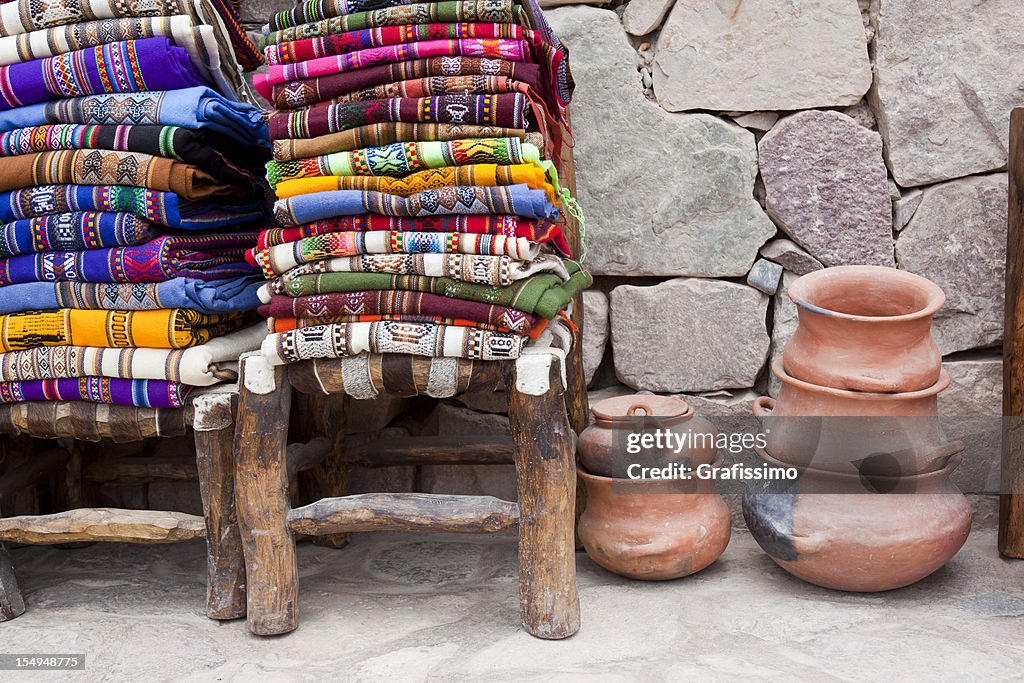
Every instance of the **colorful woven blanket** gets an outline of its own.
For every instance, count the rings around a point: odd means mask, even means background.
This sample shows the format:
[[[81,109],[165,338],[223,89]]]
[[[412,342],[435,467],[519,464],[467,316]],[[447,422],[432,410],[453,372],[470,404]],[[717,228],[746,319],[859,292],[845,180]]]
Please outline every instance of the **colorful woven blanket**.
[[[38,30],[16,36],[0,37],[0,66],[50,57],[108,43],[161,36],[173,39],[176,46],[185,49],[192,64],[226,96],[238,89],[240,80],[233,68],[223,68],[216,28],[207,24],[197,25],[188,15],[160,17],[139,17],[104,19]]]
[[[80,211],[127,212],[165,226],[187,230],[206,230],[240,225],[264,218],[267,211],[261,201],[227,206],[222,202],[182,202],[176,194],[140,188],[119,186],[47,185],[0,193],[0,222],[9,222],[34,217]]]
[[[474,164],[466,166],[448,166],[418,171],[402,177],[354,175],[309,177],[283,181],[275,187],[276,195],[281,199],[303,194],[339,190],[365,190],[403,196],[409,196],[426,190],[459,185],[494,186],[525,184],[534,189],[544,190],[551,201],[555,199],[554,189],[548,184],[545,172],[540,167],[527,164],[501,166],[494,164]]]
[[[569,277],[568,281],[553,273],[541,273],[504,287],[497,287],[465,282],[446,277],[403,276],[380,273],[331,273],[291,276],[287,274],[267,283],[260,291],[261,300],[268,302],[273,294],[285,294],[289,296],[303,296],[336,292],[352,292],[364,290],[396,290],[417,291],[441,295],[453,299],[463,299],[513,308],[548,319],[554,318],[567,305],[574,295],[592,284],[592,277],[574,261],[564,261]],[[453,317],[472,318],[452,313]]]
[[[207,87],[193,87],[179,90],[95,95],[41,103],[0,112],[0,131],[57,123],[113,125],[171,125],[194,129],[205,128],[230,137],[240,144],[270,148],[262,112],[251,105],[226,99]]]
[[[263,51],[268,65],[290,64],[369,49],[425,41],[448,40],[491,39],[530,40],[533,35],[531,31],[515,24],[475,23],[456,23],[448,24],[435,23],[427,24],[382,27],[309,38],[266,46]]]
[[[531,91],[526,84],[501,76],[467,75],[446,77],[441,76],[400,81],[351,92],[328,100],[332,104],[381,99],[404,98],[421,98],[446,95],[475,94],[501,94],[517,92],[527,94]]]
[[[0,353],[0,382],[94,377],[172,381],[195,386],[206,386],[236,379],[238,374],[233,367],[242,353],[257,350],[265,336],[264,325],[258,324],[211,340],[203,344],[185,349],[161,349],[141,348],[119,349],[79,346],[54,346]]]
[[[289,277],[323,273],[385,273],[403,275],[421,275],[431,277],[448,277],[462,281],[499,286],[504,286],[541,272],[555,273],[564,279],[569,279],[569,274],[558,257],[550,254],[541,254],[530,260],[517,260],[508,256],[453,253],[399,253],[341,257],[314,261],[297,266],[290,270]]]
[[[385,321],[419,323],[431,323],[441,325],[460,327],[469,327],[484,330],[503,332],[511,332],[509,330],[490,325],[452,318],[421,316],[408,316],[404,315],[384,316],[361,315],[359,316],[328,316],[317,318],[268,318],[266,322],[268,331],[272,333],[284,332],[297,329],[332,324],[381,322]]]
[[[143,187],[158,191],[173,192],[180,197],[191,200],[225,196],[238,198],[242,191],[237,187],[220,183],[197,167],[174,160],[140,153],[100,150],[64,150],[28,154],[4,159],[0,166],[0,192],[33,186],[65,184],[86,185],[117,185]]]
[[[512,62],[507,60],[454,56],[392,63],[314,78],[276,84],[266,96],[279,109],[295,109],[374,87],[405,81],[438,77],[453,77],[478,75],[509,78],[516,82],[524,83],[536,91],[540,86],[540,71],[537,65],[525,62]]]
[[[520,334],[527,334],[538,321],[537,317],[509,307],[482,302],[454,299],[439,295],[409,291],[383,290],[379,291],[353,291],[294,297],[278,295],[268,299],[269,303],[260,307],[259,311],[264,317],[313,319],[329,316],[385,315],[390,316],[397,315],[458,318],[505,329]]]
[[[0,313],[4,314],[43,309],[71,308],[75,309],[144,310],[186,308],[202,313],[231,313],[255,309],[260,303],[257,291],[264,282],[262,276],[252,276],[206,282],[198,279],[178,278],[159,283],[131,284],[118,283],[36,282],[4,287],[0,302]]]
[[[313,158],[286,162],[270,161],[267,165],[267,177],[274,187],[283,181],[322,176],[383,176],[402,177],[417,171],[478,164],[495,164],[503,166],[530,164],[547,172],[551,183],[557,185],[557,174],[552,163],[542,159],[538,148],[517,138],[472,138],[448,141],[399,142],[347,152],[340,152]]]
[[[277,245],[268,249],[246,253],[249,260],[259,265],[268,279],[285,273],[299,265],[340,257],[349,257],[367,254],[461,254],[507,256],[517,260],[529,260],[538,256],[540,246],[525,239],[495,235],[431,232],[427,233],[374,231],[370,232],[337,232],[305,238],[293,243]]]
[[[0,260],[0,286],[39,281],[123,282],[136,283],[159,282],[178,277],[192,278],[209,281],[247,275],[256,269],[244,261],[244,251],[256,242],[257,232],[189,235],[165,235],[140,245],[81,251],[51,251],[21,255]]]
[[[135,380],[100,377],[84,377],[73,379],[39,380],[0,383],[0,403],[14,403],[26,401],[83,401],[157,408],[181,408],[191,387],[172,382],[148,380]]]
[[[55,99],[103,93],[125,93],[149,90],[172,90],[204,85],[204,81],[192,65],[185,50],[174,46],[165,36],[105,44],[52,57],[14,64],[0,67],[0,110],[8,109]]]
[[[17,221],[0,226],[0,257],[6,258],[13,255],[48,251],[74,251],[143,244],[155,236],[153,223],[128,213],[104,213],[87,211],[52,215]]]
[[[0,316],[0,351],[18,351],[40,346],[57,346],[68,345],[113,348],[122,347],[185,348],[205,343],[215,337],[225,334],[241,327],[245,319],[241,314],[202,314],[190,309],[169,309],[138,311],[121,311],[61,309],[46,311],[31,311]]]
[[[249,71],[261,63],[261,57],[247,37],[233,9],[223,0],[153,0],[147,3],[127,2],[116,0],[64,0],[26,4],[20,1],[0,6],[0,36],[14,36],[37,30],[81,23],[89,20],[146,16],[166,16],[188,14],[198,23],[214,25],[221,34],[229,38],[240,65]]]
[[[273,16],[264,31],[264,36],[260,41],[261,47],[278,43],[375,27],[437,23],[479,22],[484,23],[509,23],[513,21],[513,0],[477,0],[449,1],[411,4],[405,7],[389,7],[337,16],[327,8],[306,11],[300,8]]]
[[[457,214],[512,214],[526,218],[543,219],[557,217],[558,213],[543,191],[530,189],[526,184],[496,187],[455,186],[428,190],[408,197],[352,190],[342,190],[301,195],[276,201],[274,209],[275,218],[282,226],[295,226],[338,216],[372,213],[391,216],[412,217]]]
[[[544,139],[539,133],[510,128],[448,124],[416,124],[388,122],[363,126],[336,133],[305,139],[273,140],[273,154],[276,161],[285,161],[308,158],[341,151],[347,151],[401,142],[443,140],[455,140],[469,138],[499,138],[514,137],[533,144],[539,148],[544,147]]]
[[[301,137],[316,137],[374,123],[391,122],[422,123],[445,123],[525,128],[528,99],[521,92],[495,95],[455,95],[413,99],[403,98],[334,104],[324,103],[301,110],[270,113],[267,123],[270,135],[274,139]]]
[[[357,355],[361,353],[399,353],[432,357],[451,357],[491,361],[517,358],[528,338],[519,335],[483,330],[474,328],[423,323],[384,321],[369,323],[344,323],[310,327],[269,335],[262,344],[262,353],[273,365],[317,358],[333,358]]]
[[[200,167],[203,172],[223,183],[237,185],[245,189],[254,188],[257,174],[261,178],[265,172],[261,164],[268,159],[261,148],[246,147],[225,136],[207,130],[155,125],[99,125],[53,124],[17,129],[0,134],[0,156],[14,156],[47,151],[92,149],[139,153],[176,160]]]
[[[512,215],[445,215],[417,218],[392,217],[373,214],[364,214],[334,218],[308,223],[294,228],[274,228],[261,231],[256,247],[263,249],[279,244],[297,241],[304,238],[332,232],[369,231],[385,230],[390,231],[466,233],[478,234],[490,234],[524,238],[533,242],[549,242],[568,257],[568,246],[562,234],[561,227],[549,221],[537,221]]]

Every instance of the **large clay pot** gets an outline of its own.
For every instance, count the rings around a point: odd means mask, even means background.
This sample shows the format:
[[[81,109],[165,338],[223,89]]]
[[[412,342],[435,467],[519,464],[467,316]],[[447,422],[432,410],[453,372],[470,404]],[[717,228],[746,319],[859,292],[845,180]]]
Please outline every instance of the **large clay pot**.
[[[680,578],[704,569],[720,556],[728,544],[731,532],[731,516],[728,508],[715,489],[713,481],[697,480],[682,482],[675,480],[649,481],[607,478],[591,474],[581,469],[577,472],[587,488],[587,505],[578,523],[578,533],[588,554],[596,563],[609,571],[634,579],[661,580]]]
[[[816,271],[798,278],[787,291],[797,307],[799,326],[784,350],[784,367],[791,376],[813,384],[855,391],[886,393],[924,390],[938,383],[941,364],[941,354],[931,332],[932,318],[945,302],[945,296],[939,287],[925,278],[898,269],[875,266],[841,266]]]
[[[715,443],[718,432],[710,422],[694,414],[686,402],[677,398],[646,393],[607,398],[592,406],[594,422],[579,435],[577,448],[582,465],[590,473],[606,477],[625,477],[627,467],[634,462],[647,467],[656,467],[675,462],[691,467],[712,462],[717,454]],[[641,431],[652,432],[657,429],[668,429],[681,436],[691,433],[691,443],[677,453],[674,449],[645,449],[633,456],[624,451],[626,433]]]
[[[786,571],[808,582],[831,589],[860,592],[884,591],[904,587],[922,579],[946,564],[966,542],[971,526],[971,512],[966,498],[949,479],[961,461],[958,453],[941,470],[916,476],[893,478],[867,478],[806,469],[796,481],[767,483],[749,487],[743,498],[744,519],[754,538],[770,557]],[[762,452],[769,464],[782,467],[782,463]]]
[[[949,385],[951,379],[944,371],[937,382],[926,390],[893,394],[856,392],[815,385],[793,378],[777,360],[771,368],[781,382],[778,400],[762,396],[755,401],[752,412],[762,419],[768,451],[789,465],[806,466],[837,472],[886,475],[915,474],[939,469],[949,457],[944,451],[947,441],[937,417],[937,395]]]

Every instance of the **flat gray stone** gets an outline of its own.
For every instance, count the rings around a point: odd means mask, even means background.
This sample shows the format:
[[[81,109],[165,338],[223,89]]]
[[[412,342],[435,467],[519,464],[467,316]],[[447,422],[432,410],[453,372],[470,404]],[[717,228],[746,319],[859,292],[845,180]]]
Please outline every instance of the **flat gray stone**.
[[[655,392],[700,392],[753,386],[768,354],[769,340],[765,321],[768,297],[753,288],[724,281],[680,278],[647,287],[625,285],[614,288],[611,297],[611,333],[616,374],[621,382],[636,389],[645,389]]]
[[[913,188],[907,191],[902,192],[900,198],[893,201],[893,217],[894,227],[896,231],[902,230],[909,222],[920,205],[923,198],[923,191],[917,188]]]
[[[779,264],[786,270],[798,275],[803,275],[823,268],[822,264],[798,245],[790,240],[783,238],[776,238],[765,244],[759,252],[762,257]]]
[[[896,253],[899,267],[931,279],[946,293],[946,304],[936,315],[934,333],[943,354],[997,344],[1002,340],[1006,240],[1007,174],[996,174],[952,181],[926,188],[920,205],[913,217],[897,238]]]
[[[609,309],[608,296],[603,292],[591,289],[583,292],[584,320],[581,348],[584,368],[585,382],[589,384],[602,360],[604,355],[608,337],[608,325]]]
[[[767,132],[779,120],[779,114],[775,112],[751,112],[746,114],[732,115],[731,117],[737,124],[745,128],[759,132]]]
[[[977,3],[950,3],[943,0],[886,0],[880,3],[875,49],[875,107],[893,175],[902,187],[917,186],[1003,168],[1007,160],[1009,116],[1012,108],[1024,105],[1024,59],[1024,13],[1018,0],[995,0]]]
[[[629,0],[622,17],[622,22],[626,32],[636,36],[641,36],[651,32],[658,28],[671,8],[675,0]]]
[[[783,275],[782,285],[777,294],[772,298],[773,320],[770,366],[782,358],[784,348],[795,332],[798,326],[798,319],[797,306],[786,293],[788,289],[797,278],[795,274],[788,272]],[[776,397],[780,386],[780,382],[773,374],[769,373],[769,394]]]
[[[753,133],[710,115],[671,115],[644,97],[637,68],[639,59],[614,12],[588,7],[566,7],[548,13],[550,21],[572,53],[572,68],[577,85],[572,108],[579,200],[587,215],[588,266],[595,275],[685,275],[705,277],[740,277],[746,275],[756,257],[757,249],[775,233],[775,228],[752,195],[758,164]]]
[[[784,3],[773,0],[678,0],[659,35],[654,66],[654,88],[660,105],[671,112],[699,109],[732,111],[789,110],[857,104],[871,84],[871,70],[860,11],[854,0],[790,0]]]
[[[943,369],[950,374],[951,382],[949,388],[939,394],[939,414],[945,416],[965,417],[970,416],[1002,416],[1002,356],[987,353],[970,358],[943,362]]]
[[[853,264],[893,266],[892,210],[880,136],[842,114],[830,111],[807,111],[780,120],[759,142],[759,158],[766,194],[766,208],[778,225],[795,241],[826,266]]]
[[[746,281],[748,285],[769,295],[775,294],[778,288],[783,272],[783,267],[779,264],[762,258],[755,262],[747,276]]]
[[[679,395],[698,415],[709,417],[751,417],[754,400],[759,396],[758,392],[750,389],[712,392],[703,394],[683,394]]]

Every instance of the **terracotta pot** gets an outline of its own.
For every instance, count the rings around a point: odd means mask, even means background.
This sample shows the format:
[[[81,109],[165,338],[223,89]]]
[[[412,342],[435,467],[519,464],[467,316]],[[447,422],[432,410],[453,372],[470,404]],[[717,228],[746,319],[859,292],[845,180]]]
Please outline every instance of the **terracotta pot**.
[[[764,396],[754,401],[753,413],[762,419],[768,451],[786,463],[838,472],[889,475],[914,474],[932,471],[942,466],[949,455],[941,451],[947,443],[937,416],[937,395],[949,385],[951,379],[944,371],[936,384],[923,391],[892,394],[854,392],[813,385],[789,376],[777,361],[771,368],[781,382],[778,401]]]
[[[794,377],[813,384],[855,391],[886,393],[924,390],[938,383],[941,364],[941,354],[931,332],[932,318],[945,302],[944,293],[937,285],[922,277],[898,269],[875,266],[841,266],[816,271],[798,278],[788,289],[789,296],[797,305],[799,326],[784,350],[784,368]]]
[[[860,592],[884,591],[904,587],[922,579],[946,564],[965,543],[971,527],[971,512],[966,497],[950,481],[950,474],[960,465],[961,455],[957,453],[941,470],[916,476],[889,478],[867,478],[806,469],[797,481],[772,482],[748,489],[743,498],[744,517],[753,537],[771,558],[788,572],[808,582],[831,589]],[[772,457],[761,454],[771,465],[786,466]]]
[[[588,472],[604,477],[626,477],[625,468],[634,462],[644,466],[656,467],[675,462],[692,467],[713,461],[716,455],[715,440],[719,433],[710,422],[696,415],[684,401],[675,397],[658,396],[647,392],[604,399],[592,407],[594,422],[579,435],[577,447],[581,463]],[[625,441],[627,433],[636,432],[642,427],[643,432],[651,433],[658,429],[668,429],[681,437],[690,432],[692,441],[677,453],[674,449],[644,449],[636,454],[627,454]]]
[[[599,565],[611,572],[635,579],[650,580],[665,580],[683,577],[706,568],[720,556],[728,544],[731,532],[731,514],[711,481],[697,480],[682,482],[674,480],[648,481],[609,478],[590,474],[581,468],[578,473],[587,488],[587,505],[578,523],[578,533],[589,556]]]

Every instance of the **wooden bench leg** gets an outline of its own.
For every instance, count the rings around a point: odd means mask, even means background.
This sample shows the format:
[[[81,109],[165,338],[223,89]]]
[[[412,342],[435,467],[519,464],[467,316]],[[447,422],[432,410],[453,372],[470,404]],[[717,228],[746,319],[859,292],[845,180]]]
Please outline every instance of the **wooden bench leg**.
[[[15,577],[12,561],[4,545],[0,543],[0,622],[11,620],[19,616],[25,612],[25,605]]]
[[[516,465],[520,512],[519,547],[520,612],[524,628],[535,637],[560,640],[575,634],[581,625],[577,592],[574,529],[576,480],[574,437],[567,418],[560,360],[551,354],[538,353],[524,356],[513,367],[506,381],[511,429],[516,446]]]
[[[271,367],[259,353],[242,356],[240,367],[240,382],[235,441],[236,475],[236,504],[245,560],[247,583],[247,616],[250,630],[256,635],[274,635],[290,632],[297,627],[298,577],[295,541],[286,521],[290,508],[287,487],[286,451],[289,416],[292,390],[284,381],[284,368]]]
[[[297,475],[300,497],[303,502],[313,502],[326,498],[342,497],[348,495],[349,467],[343,460],[347,418],[347,396],[343,394],[298,394],[292,398],[296,403],[297,441],[308,442],[318,437],[325,437],[332,442],[332,453],[310,470]],[[351,541],[351,533],[339,533],[312,536],[310,540],[315,544],[339,549],[344,547]]]
[[[235,505],[234,436],[234,396],[230,392],[198,396],[194,402],[195,416],[193,421],[200,488],[207,530],[208,572],[207,617],[217,620],[228,620],[244,617],[246,613],[245,574],[244,558]]]

